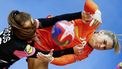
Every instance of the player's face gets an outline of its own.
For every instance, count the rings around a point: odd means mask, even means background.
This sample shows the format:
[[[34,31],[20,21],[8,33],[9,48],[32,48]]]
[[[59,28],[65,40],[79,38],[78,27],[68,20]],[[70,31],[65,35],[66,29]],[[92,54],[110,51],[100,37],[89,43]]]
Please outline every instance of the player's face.
[[[113,40],[107,35],[103,33],[105,32],[101,31],[96,33],[95,33],[92,38],[91,40],[92,40],[91,46],[96,49],[101,50],[105,50],[114,48],[112,47],[113,43]]]

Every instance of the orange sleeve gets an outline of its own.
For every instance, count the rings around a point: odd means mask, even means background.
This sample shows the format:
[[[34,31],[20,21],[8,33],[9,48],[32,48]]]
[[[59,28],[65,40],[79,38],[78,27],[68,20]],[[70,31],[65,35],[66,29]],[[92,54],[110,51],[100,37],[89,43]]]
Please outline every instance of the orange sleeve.
[[[63,56],[55,58],[54,59],[51,63],[55,65],[57,65],[61,66],[73,63],[77,61],[80,61],[88,57],[88,56],[93,50],[93,49],[89,47],[85,47],[87,48],[82,52],[82,54],[78,56],[74,54],[63,55]]]
[[[89,13],[94,14],[95,13],[97,9],[99,9],[98,5],[92,0],[86,0],[84,7],[84,11],[87,12],[91,12]]]
[[[55,60],[51,61],[52,64],[61,66],[65,65],[70,64],[76,61],[75,55],[73,54],[68,54],[70,55],[66,55],[59,57],[53,59]]]
[[[84,54],[77,56],[78,55],[69,54],[71,55],[66,55],[56,58],[54,58],[54,59],[51,63],[55,65],[61,66],[73,63],[77,61],[80,61],[88,57],[88,55]]]

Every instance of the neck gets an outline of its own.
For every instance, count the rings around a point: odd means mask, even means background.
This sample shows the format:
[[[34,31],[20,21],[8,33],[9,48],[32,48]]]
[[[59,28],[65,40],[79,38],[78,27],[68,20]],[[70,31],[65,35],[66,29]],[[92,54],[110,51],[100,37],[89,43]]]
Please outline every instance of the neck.
[[[92,45],[91,46],[88,42],[88,46],[92,48],[93,48]]]
[[[95,40],[91,38],[90,40],[89,38],[88,44],[92,47],[94,41]]]

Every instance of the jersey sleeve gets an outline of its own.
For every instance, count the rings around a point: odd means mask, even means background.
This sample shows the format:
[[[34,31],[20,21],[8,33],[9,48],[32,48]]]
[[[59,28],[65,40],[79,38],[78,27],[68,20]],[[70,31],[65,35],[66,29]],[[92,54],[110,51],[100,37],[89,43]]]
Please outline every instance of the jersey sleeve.
[[[60,57],[54,58],[53,62],[52,60],[51,63],[52,64],[56,65],[61,66],[65,65],[70,64],[76,61],[75,55],[74,54],[70,54],[68,55],[64,55]]]
[[[32,57],[36,57],[37,53],[40,52],[44,54],[47,54],[51,51],[42,51],[35,48],[29,45],[27,45],[25,49],[25,51],[28,55],[28,56]],[[73,48],[69,48],[64,50],[53,51],[53,57],[61,57],[62,55],[73,54],[74,54]]]
[[[77,61],[80,61],[88,57],[88,54],[83,54],[78,56],[74,54],[68,54],[70,55],[66,55],[56,58],[55,57],[53,61],[50,62],[55,65],[61,66],[73,63]]]
[[[39,28],[43,28],[47,27],[52,26],[58,21],[62,20],[66,20],[70,21],[76,19],[81,19],[82,17],[81,16],[81,12],[77,12],[75,13],[70,13],[57,16],[56,16],[49,18],[40,18],[38,19],[39,23]]]
[[[55,65],[61,66],[73,63],[77,61],[80,61],[88,57],[89,54],[91,53],[93,49],[91,48],[88,49],[87,47],[87,50],[84,50],[81,55],[70,54],[61,56],[62,57],[53,58],[55,59],[50,62]]]

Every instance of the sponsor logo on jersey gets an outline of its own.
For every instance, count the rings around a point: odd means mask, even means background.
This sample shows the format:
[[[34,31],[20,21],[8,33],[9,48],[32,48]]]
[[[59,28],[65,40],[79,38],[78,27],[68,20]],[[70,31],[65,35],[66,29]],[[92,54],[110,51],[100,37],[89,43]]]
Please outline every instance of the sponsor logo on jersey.
[[[25,49],[25,51],[29,56],[32,52],[33,54],[33,47],[32,47],[28,44]]]

